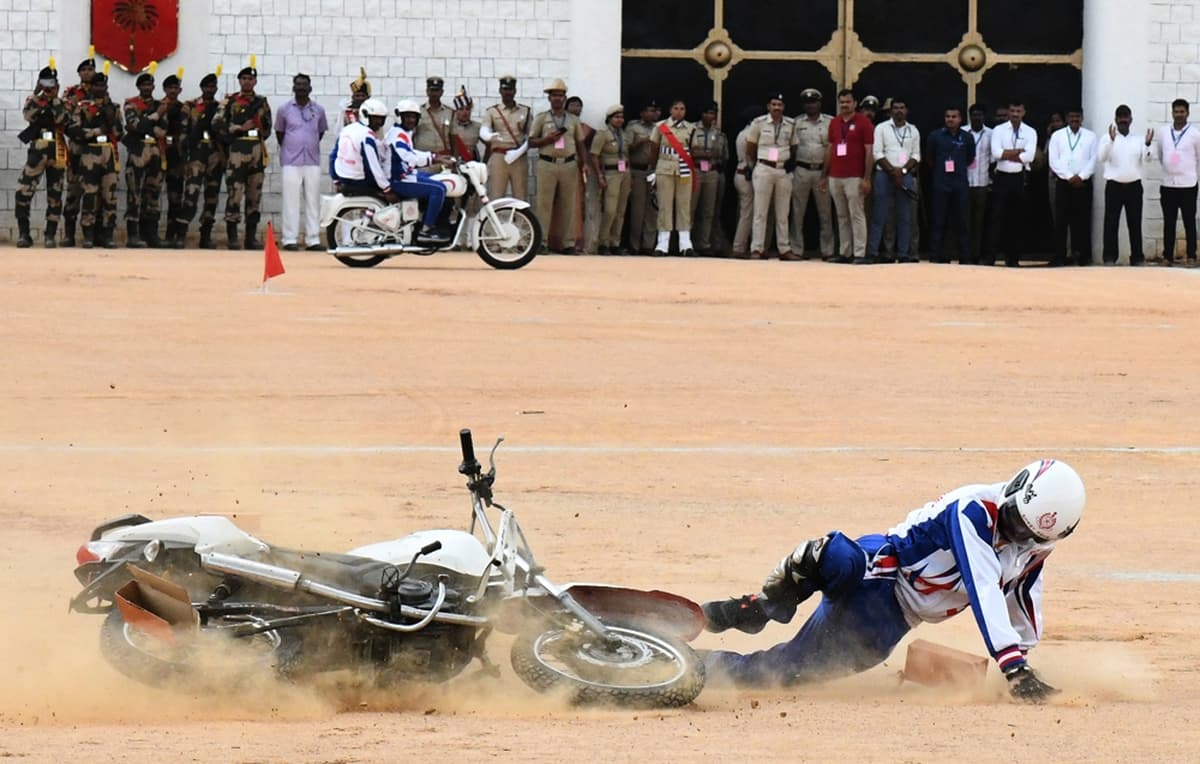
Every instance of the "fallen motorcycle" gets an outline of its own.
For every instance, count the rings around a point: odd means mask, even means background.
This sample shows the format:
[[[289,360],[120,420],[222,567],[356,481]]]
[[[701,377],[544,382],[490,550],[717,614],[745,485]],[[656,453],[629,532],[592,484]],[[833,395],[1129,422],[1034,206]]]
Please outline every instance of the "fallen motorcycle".
[[[320,224],[326,231],[327,251],[344,264],[351,267],[373,267],[392,257],[403,254],[428,255],[451,248],[460,240],[476,251],[483,261],[496,269],[516,269],[525,266],[535,258],[542,244],[543,233],[529,203],[510,197],[489,199],[486,192],[488,167],[480,162],[452,162],[449,169],[430,177],[446,186],[446,199],[441,222],[454,227],[454,234],[443,244],[420,241],[418,237],[422,216],[422,205],[414,198],[393,204],[368,196],[346,196],[340,193],[322,197]],[[476,215],[467,214],[468,200],[477,195],[482,203]]]
[[[493,500],[496,442],[485,473],[476,459],[470,431],[460,432],[463,474],[473,503],[470,532],[446,529],[420,531],[398,539],[362,546],[344,554],[314,553],[274,547],[242,530],[224,516],[191,516],[152,521],[141,515],[127,515],[101,524],[78,550],[76,576],[84,587],[71,602],[72,610],[106,615],[101,632],[101,654],[118,670],[143,683],[192,685],[201,678],[213,644],[261,669],[298,679],[333,670],[353,669],[382,687],[411,682],[442,682],[458,675],[475,659],[487,673],[498,673],[485,648],[492,631],[516,635],[509,658],[514,672],[534,690],[562,692],[573,703],[672,708],[690,703],[705,686],[704,664],[687,644],[701,632],[704,617],[696,603],[669,593],[593,584],[554,585],[537,563],[514,513]]]

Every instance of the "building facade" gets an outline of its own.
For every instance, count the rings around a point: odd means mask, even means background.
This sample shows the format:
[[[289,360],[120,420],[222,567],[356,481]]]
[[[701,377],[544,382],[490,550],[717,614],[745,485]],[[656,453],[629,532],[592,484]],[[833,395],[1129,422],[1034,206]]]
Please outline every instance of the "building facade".
[[[221,93],[236,89],[236,73],[254,53],[260,74],[258,89],[277,108],[290,98],[291,76],[300,71],[312,76],[314,98],[332,114],[363,66],[376,94],[390,104],[402,98],[423,98],[425,76],[438,73],[446,79],[447,99],[462,85],[473,96],[477,113],[496,100],[496,79],[507,72],[519,77],[518,100],[540,110],[546,103],[542,88],[559,76],[585,101],[584,120],[597,126],[610,103],[682,95],[697,102],[718,100],[727,119],[774,87],[794,91],[811,85],[831,94],[843,85],[884,98],[903,90],[915,112],[939,112],[944,105],[996,98],[1015,92],[1028,99],[1032,124],[1040,128],[1041,112],[1082,101],[1087,126],[1106,131],[1117,103],[1133,108],[1136,130],[1167,121],[1173,98],[1200,99],[1200,0],[818,0],[659,0],[312,0],[142,0],[179,9],[179,40],[176,52],[160,63],[159,77],[184,67],[184,97],[198,96],[198,79],[222,64]],[[16,136],[24,126],[20,108],[49,56],[56,57],[63,86],[74,82],[74,65],[87,54],[92,0],[0,0],[0,105],[5,129],[0,134],[0,238],[12,238],[14,190],[26,153]],[[1146,197],[1146,253],[1152,258],[1161,251],[1161,226],[1153,168]],[[110,91],[118,101],[134,93],[133,75],[113,67]],[[274,167],[268,171],[264,212],[278,212],[278,179]],[[34,227],[39,229],[44,194],[35,198]]]

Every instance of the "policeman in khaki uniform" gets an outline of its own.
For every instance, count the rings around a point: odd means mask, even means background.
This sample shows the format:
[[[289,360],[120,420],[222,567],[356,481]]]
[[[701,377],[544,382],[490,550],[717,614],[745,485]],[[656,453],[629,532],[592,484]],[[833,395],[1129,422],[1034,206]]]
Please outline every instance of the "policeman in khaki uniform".
[[[224,148],[213,127],[214,118],[220,105],[215,97],[221,68],[219,64],[214,72],[206,75],[200,80],[201,97],[187,102],[188,119],[186,143],[187,161],[184,190],[184,202],[180,221],[181,235],[186,238],[187,227],[196,214],[202,188],[204,197],[199,227],[200,237],[199,246],[204,249],[215,249],[212,235],[221,184],[226,169],[226,159]]]
[[[598,255],[614,255],[629,254],[621,247],[622,230],[625,218],[625,210],[630,193],[631,177],[624,125],[625,118],[623,106],[617,103],[606,110],[605,127],[597,130],[592,142],[591,151],[595,161],[595,169],[603,196],[601,221],[598,234]]]
[[[488,184],[488,196],[493,199],[503,197],[511,184],[511,196],[521,200],[528,200],[528,179],[529,173],[528,158],[526,153],[532,116],[530,107],[515,102],[517,79],[511,75],[504,75],[499,78],[499,91],[501,103],[490,106],[483,114],[480,130],[480,138],[487,144]]]
[[[108,98],[107,73],[95,73],[89,82],[89,98],[80,102],[73,116],[70,129],[73,138],[81,147],[79,166],[81,188],[80,215],[83,248],[91,248],[95,245],[114,249],[113,231],[115,226],[117,174],[119,168],[118,145],[122,135],[124,122],[121,110]]]
[[[772,93],[768,100],[768,113],[754,120],[747,138],[746,162],[752,169],[752,181],[754,193],[754,210],[750,259],[763,259],[768,208],[772,203],[775,217],[777,245],[781,261],[800,259],[792,253],[789,242],[788,222],[792,193],[791,169],[797,146],[796,121],[784,115],[783,93]]]
[[[686,103],[678,98],[672,104],[669,117],[656,125],[651,137],[659,158],[655,167],[655,185],[659,203],[657,240],[654,251],[655,256],[665,256],[669,251],[670,235],[673,230],[679,232],[679,253],[684,256],[695,255],[690,235],[691,227],[692,199],[698,168],[687,149],[695,127],[686,120]]]
[[[747,259],[753,220],[753,189],[750,177],[751,173],[750,168],[746,161],[746,143],[754,121],[763,112],[761,107],[749,106],[740,113],[740,122],[744,125],[736,135],[734,143],[734,152],[737,162],[734,177],[734,187],[738,197],[738,218],[732,245],[732,256],[739,259]]]
[[[659,105],[652,99],[643,104],[639,119],[626,127],[626,142],[630,157],[631,175],[631,185],[628,215],[630,248],[637,254],[649,254],[654,243],[656,219],[654,189],[648,181],[655,165],[655,148],[652,142],[652,137],[659,115]]]
[[[692,202],[692,228],[696,234],[695,240],[696,250],[702,255],[710,255],[717,249],[714,234],[719,199],[723,196],[724,170],[730,155],[727,137],[716,125],[718,105],[712,101],[701,114],[701,124],[695,126],[688,146],[698,170],[697,176],[698,182]]]
[[[455,109],[441,101],[444,90],[444,79],[440,76],[429,76],[426,81],[427,100],[421,107],[420,119],[413,136],[414,148],[419,151],[427,151],[442,157],[446,157],[455,154],[452,136],[452,129]],[[440,162],[433,162],[425,171],[432,173],[440,172],[444,165]]]
[[[20,140],[29,145],[26,162],[21,174],[15,194],[15,211],[19,232],[18,247],[29,248],[33,243],[30,233],[30,219],[32,199],[42,175],[47,177],[47,207],[45,231],[45,247],[52,248],[56,246],[55,238],[62,205],[63,174],[66,166],[67,148],[64,132],[67,124],[66,108],[58,96],[59,90],[57,71],[51,58],[50,65],[40,70],[35,92],[26,100],[22,115],[29,125],[18,135]]]
[[[242,218],[241,201],[245,198],[245,234],[244,245],[246,249],[261,249],[263,245],[257,238],[264,175],[267,158],[265,142],[273,127],[271,110],[267,99],[256,94],[257,73],[252,56],[251,65],[238,71],[239,92],[226,96],[213,120],[213,128],[222,138],[228,148],[226,179],[227,196],[225,214],[229,249],[239,249],[238,228]]]
[[[586,163],[588,155],[584,145],[584,133],[579,118],[565,109],[567,87],[563,79],[557,79],[545,89],[551,108],[537,115],[530,130],[530,146],[539,150],[536,169],[537,187],[536,213],[543,230],[549,232],[554,216],[558,216],[563,225],[557,229],[563,231],[562,254],[575,255],[574,219],[579,182],[578,162]],[[587,168],[584,164],[583,179],[586,184]]]
[[[68,130],[68,142],[69,152],[66,179],[66,199],[64,207],[64,236],[62,242],[64,246],[72,247],[76,246],[76,223],[79,215],[82,187],[79,165],[83,144],[73,139]],[[62,93],[62,99],[68,115],[68,124],[74,116],[81,102],[91,97],[90,84],[96,72],[94,56],[94,47],[89,52],[89,57],[80,62],[76,69],[81,83],[69,87]]]
[[[829,145],[828,133],[832,117],[821,112],[822,95],[817,89],[809,88],[802,91],[803,114],[795,118],[797,137],[796,167],[792,177],[792,192],[790,241],[800,255],[805,260],[803,227],[810,196],[815,200],[820,226],[820,254],[825,257],[831,257],[834,253],[834,239],[831,200],[828,190],[822,191],[820,185],[824,161]]]

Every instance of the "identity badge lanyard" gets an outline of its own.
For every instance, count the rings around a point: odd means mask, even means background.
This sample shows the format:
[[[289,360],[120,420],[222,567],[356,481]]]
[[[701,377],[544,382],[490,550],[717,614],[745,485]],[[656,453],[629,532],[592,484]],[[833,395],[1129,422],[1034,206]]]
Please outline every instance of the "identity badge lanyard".
[[[1189,123],[1177,136],[1173,127],[1170,128],[1174,149],[1171,154],[1170,159],[1171,166],[1176,166],[1180,164],[1182,160],[1180,152],[1178,148],[1186,132],[1191,128]]]
[[[911,130],[911,126],[906,124],[902,133],[898,131],[894,122],[891,126],[893,132],[900,145],[898,156],[899,163],[902,168],[907,164],[909,157],[905,147],[905,143],[910,135]]]
[[[1069,170],[1073,173],[1075,172],[1077,165],[1074,153],[1082,138],[1082,132],[1076,133],[1074,142],[1071,139],[1071,133],[1068,129],[1067,140],[1071,156],[1068,163]]]
[[[944,171],[947,173],[954,173],[956,168],[954,157],[963,146],[963,138],[961,130],[954,139],[950,158],[946,159],[944,163]]]
[[[623,132],[618,130],[610,125],[610,129],[617,144],[618,152],[618,158],[617,169],[619,173],[625,173],[627,166],[624,147],[624,137]]]

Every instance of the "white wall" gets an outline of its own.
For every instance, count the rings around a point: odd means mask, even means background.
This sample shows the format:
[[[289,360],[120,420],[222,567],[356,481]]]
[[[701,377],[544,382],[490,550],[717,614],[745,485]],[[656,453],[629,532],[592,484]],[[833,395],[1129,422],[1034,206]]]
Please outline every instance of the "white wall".
[[[445,77],[448,97],[462,84],[473,97],[477,114],[497,99],[497,77],[510,72],[519,77],[518,100],[539,110],[547,107],[542,89],[556,77],[567,77],[572,93],[583,97],[589,122],[601,123],[603,111],[619,94],[620,0],[244,0],[180,0],[180,45],[176,54],[160,63],[159,78],[185,67],[185,97],[197,97],[199,77],[223,64],[223,92],[236,89],[236,72],[256,53],[259,72],[258,93],[268,96],[275,111],[290,98],[291,76],[301,70],[313,77],[313,98],[325,107],[331,120],[362,64],[376,94],[390,104],[402,98],[424,99],[424,78],[433,73]],[[20,109],[47,57],[56,56],[63,83],[75,83],[74,66],[86,55],[90,33],[90,0],[0,0],[0,110],[5,115],[0,143],[0,239],[12,237],[14,192],[26,151],[15,136],[24,126]],[[110,91],[117,100],[135,94],[133,78],[114,67]],[[264,212],[278,211],[278,184],[273,167],[268,173]],[[44,216],[44,180],[34,202],[33,227],[39,230]],[[119,210],[124,208],[123,182],[118,192]]]

